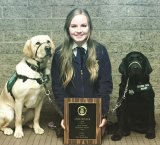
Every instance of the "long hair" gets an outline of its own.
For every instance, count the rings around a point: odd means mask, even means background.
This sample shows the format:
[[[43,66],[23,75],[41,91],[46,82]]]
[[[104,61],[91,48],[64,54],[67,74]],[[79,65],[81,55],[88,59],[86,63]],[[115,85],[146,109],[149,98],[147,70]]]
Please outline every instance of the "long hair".
[[[75,8],[77,9],[73,9],[68,15],[65,22],[64,28],[65,36],[64,41],[61,48],[60,63],[61,61],[60,66],[61,71],[60,75],[63,81],[63,86],[66,87],[71,80],[74,74],[74,69],[72,65],[72,57],[73,53],[71,48],[72,48],[74,42],[72,38],[70,37],[69,30],[70,25],[72,20],[74,16],[81,14],[86,16],[88,21],[89,29],[90,33],[88,37],[87,41],[88,57],[86,63],[87,68],[90,74],[90,81],[93,82],[97,79],[98,75],[98,72],[99,68],[98,63],[96,59],[96,48],[95,50],[96,45],[96,41],[91,39],[91,33],[93,28],[92,25],[91,19],[88,13],[85,9]]]

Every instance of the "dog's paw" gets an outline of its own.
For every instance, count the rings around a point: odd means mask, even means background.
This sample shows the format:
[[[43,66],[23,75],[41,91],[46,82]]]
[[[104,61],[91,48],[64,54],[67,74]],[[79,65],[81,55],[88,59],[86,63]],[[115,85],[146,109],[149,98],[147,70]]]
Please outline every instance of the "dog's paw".
[[[117,141],[122,140],[120,139],[124,136],[118,133],[116,133],[112,135],[111,138],[112,141]]]
[[[38,134],[43,134],[44,132],[44,128],[43,130],[40,126],[39,128],[34,128],[35,133]]]
[[[14,136],[14,137],[18,139],[19,138],[23,138],[24,134],[23,135],[23,131],[15,131]]]
[[[130,131],[125,131],[127,132],[123,132],[123,136],[129,136],[130,135]]]
[[[13,130],[10,128],[4,128],[4,133],[5,135],[9,135],[13,134]]]
[[[156,136],[154,131],[152,132],[147,132],[145,136],[146,138],[150,139],[154,139]]]
[[[58,127],[55,131],[56,131],[56,134],[58,138],[61,137],[65,136],[64,135],[64,131],[62,127]]]

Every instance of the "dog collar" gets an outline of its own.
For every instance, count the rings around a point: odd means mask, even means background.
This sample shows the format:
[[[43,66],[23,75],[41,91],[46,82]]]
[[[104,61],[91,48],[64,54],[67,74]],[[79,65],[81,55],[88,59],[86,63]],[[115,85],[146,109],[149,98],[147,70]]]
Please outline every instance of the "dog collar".
[[[42,69],[39,67],[30,63],[26,61],[26,64],[33,70],[37,72],[43,72],[44,70],[44,68]]]

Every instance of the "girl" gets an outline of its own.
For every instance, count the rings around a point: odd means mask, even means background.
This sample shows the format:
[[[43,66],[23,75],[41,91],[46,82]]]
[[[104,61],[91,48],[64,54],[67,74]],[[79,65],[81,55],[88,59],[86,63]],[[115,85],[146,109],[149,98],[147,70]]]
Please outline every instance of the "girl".
[[[57,104],[62,114],[61,127],[65,130],[63,115],[64,98],[71,97],[76,98],[76,97],[80,98],[84,97],[88,98],[89,97],[94,97],[92,98],[101,97],[102,99],[102,121],[99,126],[104,130],[105,126],[107,122],[107,115],[109,108],[110,95],[112,91],[112,85],[111,66],[108,54],[106,48],[102,45],[91,38],[92,29],[92,24],[91,19],[87,11],[84,9],[75,8],[68,15],[64,26],[64,30],[66,35],[64,41],[61,46],[57,48],[52,61],[51,72],[53,93]]]

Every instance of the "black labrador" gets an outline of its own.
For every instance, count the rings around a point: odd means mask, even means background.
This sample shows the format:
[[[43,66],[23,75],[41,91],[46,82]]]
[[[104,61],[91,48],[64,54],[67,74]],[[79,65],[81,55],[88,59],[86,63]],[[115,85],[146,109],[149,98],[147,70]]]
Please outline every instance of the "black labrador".
[[[123,136],[129,136],[131,131],[135,131],[140,133],[144,133],[146,138],[151,139],[155,138],[155,128],[156,122],[155,124],[154,107],[154,98],[155,94],[152,87],[150,83],[150,78],[149,76],[152,71],[151,65],[150,64],[146,56],[145,57],[142,53],[135,51],[133,51],[126,55],[119,67],[119,71],[122,75],[121,76],[121,82],[119,88],[119,97],[117,101],[117,106],[116,111],[118,123],[118,126],[115,132],[111,137],[112,141],[117,141],[121,139]]]

